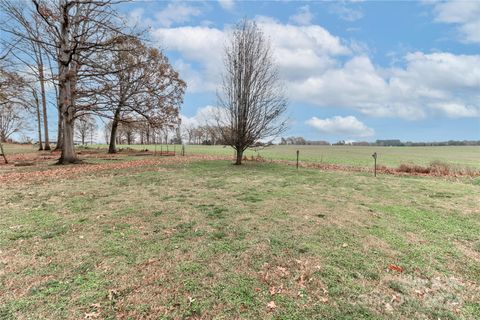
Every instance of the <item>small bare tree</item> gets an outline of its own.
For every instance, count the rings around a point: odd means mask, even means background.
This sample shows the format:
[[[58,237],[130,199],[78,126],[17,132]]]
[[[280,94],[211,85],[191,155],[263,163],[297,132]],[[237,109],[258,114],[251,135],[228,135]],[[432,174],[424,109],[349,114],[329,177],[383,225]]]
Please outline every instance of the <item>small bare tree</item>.
[[[20,111],[21,110],[13,105],[4,105],[0,107],[0,142],[6,142],[7,140],[12,134],[20,132],[26,125],[25,119]]]
[[[14,72],[7,71],[0,65],[0,142],[6,142],[7,140],[12,134],[17,133],[26,128],[25,113],[25,93],[27,89],[27,84],[24,78]]]
[[[236,160],[235,164],[240,165],[244,151],[262,139],[274,138],[286,129],[286,120],[283,116],[286,110],[287,103],[274,61],[272,56],[270,43],[256,23],[248,20],[244,20],[236,26],[226,47],[224,56],[225,70],[223,74],[223,83],[218,95],[218,103],[220,107],[215,116],[217,125],[222,138],[225,143],[233,147],[236,151]]]
[[[36,117],[39,143],[39,150],[43,150],[41,124],[40,100],[35,80],[29,81],[18,73],[9,71],[0,66],[0,139],[5,140],[11,135],[25,129],[27,124],[26,118],[28,113]]]
[[[76,137],[80,139],[83,146],[84,145],[85,145],[88,138],[88,137],[92,138],[90,139],[91,141],[93,136],[94,135],[98,127],[95,119],[92,115],[88,114],[84,114],[76,119],[75,127]]]

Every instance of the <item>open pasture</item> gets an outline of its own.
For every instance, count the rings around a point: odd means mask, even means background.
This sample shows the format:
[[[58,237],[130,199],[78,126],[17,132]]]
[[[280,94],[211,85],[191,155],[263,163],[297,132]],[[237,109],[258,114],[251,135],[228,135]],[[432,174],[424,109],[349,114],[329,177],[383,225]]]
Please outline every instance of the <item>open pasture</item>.
[[[28,168],[33,178],[38,170],[44,174],[28,180],[10,182],[8,176],[26,168],[15,168],[1,175],[0,215],[0,319],[295,319],[477,319],[480,315],[480,178],[456,179],[381,175],[375,179],[368,173],[332,172],[267,163],[247,162],[242,166],[233,166],[230,161],[208,160],[192,157],[149,158],[117,156],[115,161],[99,158],[84,158],[85,164],[65,167],[51,166],[51,162]]]
[[[480,168],[480,146],[474,146],[406,147],[345,146],[306,146],[284,145],[276,145],[265,148],[249,149],[244,154],[249,157],[259,155],[267,159],[295,161],[296,157],[296,151],[300,150],[300,161],[311,162],[321,162],[329,164],[348,165],[365,167],[374,165],[371,155],[376,151],[378,155],[378,165],[390,167],[396,167],[402,164],[428,165],[433,162],[437,161],[459,167],[463,167]],[[230,147],[201,145],[185,145],[186,154],[200,154],[229,156],[234,154],[234,150]],[[119,148],[147,149],[151,151],[158,150],[166,150],[167,145],[120,145]],[[178,154],[181,150],[181,145],[168,145],[169,150],[175,149]],[[106,148],[105,144],[98,147]]]
[[[19,144],[3,143],[3,145],[4,151],[7,156],[10,155],[20,154],[25,153],[34,153],[38,150],[38,146],[37,146],[30,144]]]

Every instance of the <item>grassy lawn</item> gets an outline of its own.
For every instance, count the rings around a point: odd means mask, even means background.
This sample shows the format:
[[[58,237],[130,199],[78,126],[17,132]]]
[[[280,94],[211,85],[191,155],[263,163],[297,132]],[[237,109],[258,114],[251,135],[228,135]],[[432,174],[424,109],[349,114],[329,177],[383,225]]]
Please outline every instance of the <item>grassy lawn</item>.
[[[260,150],[247,150],[245,154],[249,157],[259,155],[268,159],[289,160],[294,161],[296,158],[296,151],[300,150],[300,160],[310,162],[322,162],[332,164],[350,165],[359,166],[372,166],[373,164],[371,155],[376,151],[378,155],[378,164],[390,167],[396,167],[402,164],[410,164],[427,165],[434,161],[439,161],[458,166],[466,166],[474,168],[480,168],[480,146],[457,146],[435,147],[376,147],[370,146],[366,147],[358,146],[294,146],[276,145]],[[186,145],[186,154],[200,154],[233,156],[234,152],[230,147],[218,146]],[[120,148],[148,149],[152,151],[156,149],[154,145],[121,145]],[[181,152],[181,146],[176,146],[168,145],[169,150],[175,149],[177,152]],[[166,149],[166,145],[161,146],[159,145],[156,150]],[[106,148],[106,145],[98,145],[99,147]]]
[[[413,164],[426,166],[433,162],[438,161],[458,167],[468,167],[480,170],[480,146],[415,147],[376,147],[370,146],[366,147],[360,146],[302,146],[276,145],[261,149],[249,149],[244,154],[249,157],[259,155],[267,159],[296,161],[296,151],[300,150],[300,161],[309,162],[320,162],[330,164],[349,165],[363,167],[370,167],[374,164],[371,156],[375,151],[378,155],[378,166],[397,167],[402,164]],[[185,145],[186,155],[198,154],[220,156],[234,156],[234,151],[231,147],[199,145]],[[4,144],[6,155],[25,153],[35,153],[38,147],[30,145]],[[119,145],[118,148],[128,148],[140,150],[158,151],[167,149],[167,145]],[[174,150],[180,154],[182,149],[182,145],[168,145],[168,150]],[[107,145],[99,144],[92,147],[106,149]],[[78,150],[82,148],[77,145]]]
[[[72,178],[41,182],[3,185],[0,197],[0,319],[179,319],[183,318],[230,319],[480,319],[480,179],[455,180],[391,176],[380,176],[375,179],[370,175],[348,172],[330,172],[264,163],[248,163],[243,166],[232,166],[228,161],[199,161],[188,163],[101,171]]]
[[[35,152],[38,150],[38,146],[37,146],[30,144],[8,144],[4,143],[3,145],[4,151],[7,156],[13,154],[26,153],[30,153]],[[0,161],[4,161],[2,157]]]

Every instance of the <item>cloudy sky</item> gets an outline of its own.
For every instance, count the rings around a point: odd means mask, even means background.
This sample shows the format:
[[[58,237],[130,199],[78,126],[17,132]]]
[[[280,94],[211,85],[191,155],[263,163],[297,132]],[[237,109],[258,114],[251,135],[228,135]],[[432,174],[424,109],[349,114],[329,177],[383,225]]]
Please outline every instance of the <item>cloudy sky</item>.
[[[244,17],[255,20],[270,40],[289,101],[288,115],[291,123],[287,135],[299,135],[311,139],[334,141],[341,139],[369,141],[394,138],[413,141],[463,139],[480,139],[480,1],[424,2],[381,2],[355,1],[321,2],[281,1],[247,2],[225,0],[217,2],[207,1],[183,2],[138,1],[123,6],[122,10],[131,24],[150,28],[151,40],[165,52],[189,86],[182,109],[185,124],[202,121],[216,104],[216,93],[222,69],[222,52],[232,26]]]

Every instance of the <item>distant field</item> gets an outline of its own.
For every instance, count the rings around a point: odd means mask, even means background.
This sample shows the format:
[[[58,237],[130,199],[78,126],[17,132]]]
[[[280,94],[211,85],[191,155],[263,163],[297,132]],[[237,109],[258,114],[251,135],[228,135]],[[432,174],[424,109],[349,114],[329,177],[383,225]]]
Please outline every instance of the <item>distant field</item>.
[[[295,161],[296,157],[296,150],[300,150],[300,161],[359,166],[372,166],[373,162],[371,155],[376,151],[378,155],[378,165],[383,165],[389,167],[396,167],[402,164],[408,164],[427,165],[434,161],[439,161],[460,167],[480,168],[480,146],[416,147],[393,147],[329,146],[277,146],[260,149],[249,149],[244,154],[249,157],[259,155],[267,159]],[[221,146],[191,145],[186,145],[186,154],[200,154],[229,156],[234,154],[233,148]],[[26,153],[35,152],[38,146],[4,144],[6,154]],[[156,150],[167,149],[167,145],[119,145],[118,148],[129,148],[141,150],[146,149],[152,151]],[[168,145],[168,149],[181,153],[181,145]],[[94,148],[107,148],[104,144],[94,145]]]
[[[245,154],[249,157],[257,154],[268,159],[292,160],[296,160],[296,150],[300,150],[300,159],[301,161],[360,166],[370,166],[373,164],[371,155],[376,151],[378,155],[378,165],[382,165],[392,167],[396,167],[402,164],[410,164],[427,165],[434,161],[439,161],[463,167],[480,168],[480,147],[476,146],[418,147],[375,147],[345,146],[273,146],[260,150],[248,150]],[[229,147],[216,146],[186,145],[186,154],[233,155],[234,151]],[[154,151],[155,145],[122,145],[118,148],[123,148],[148,149]],[[181,151],[181,146],[176,146],[168,145],[169,150]],[[166,149],[165,145],[161,146],[157,146],[158,151],[161,148]],[[101,147],[107,147],[104,145],[98,145]]]
[[[38,146],[37,145],[25,144],[3,144],[3,146],[4,150],[7,155],[10,154],[27,153],[34,152],[38,150]]]

